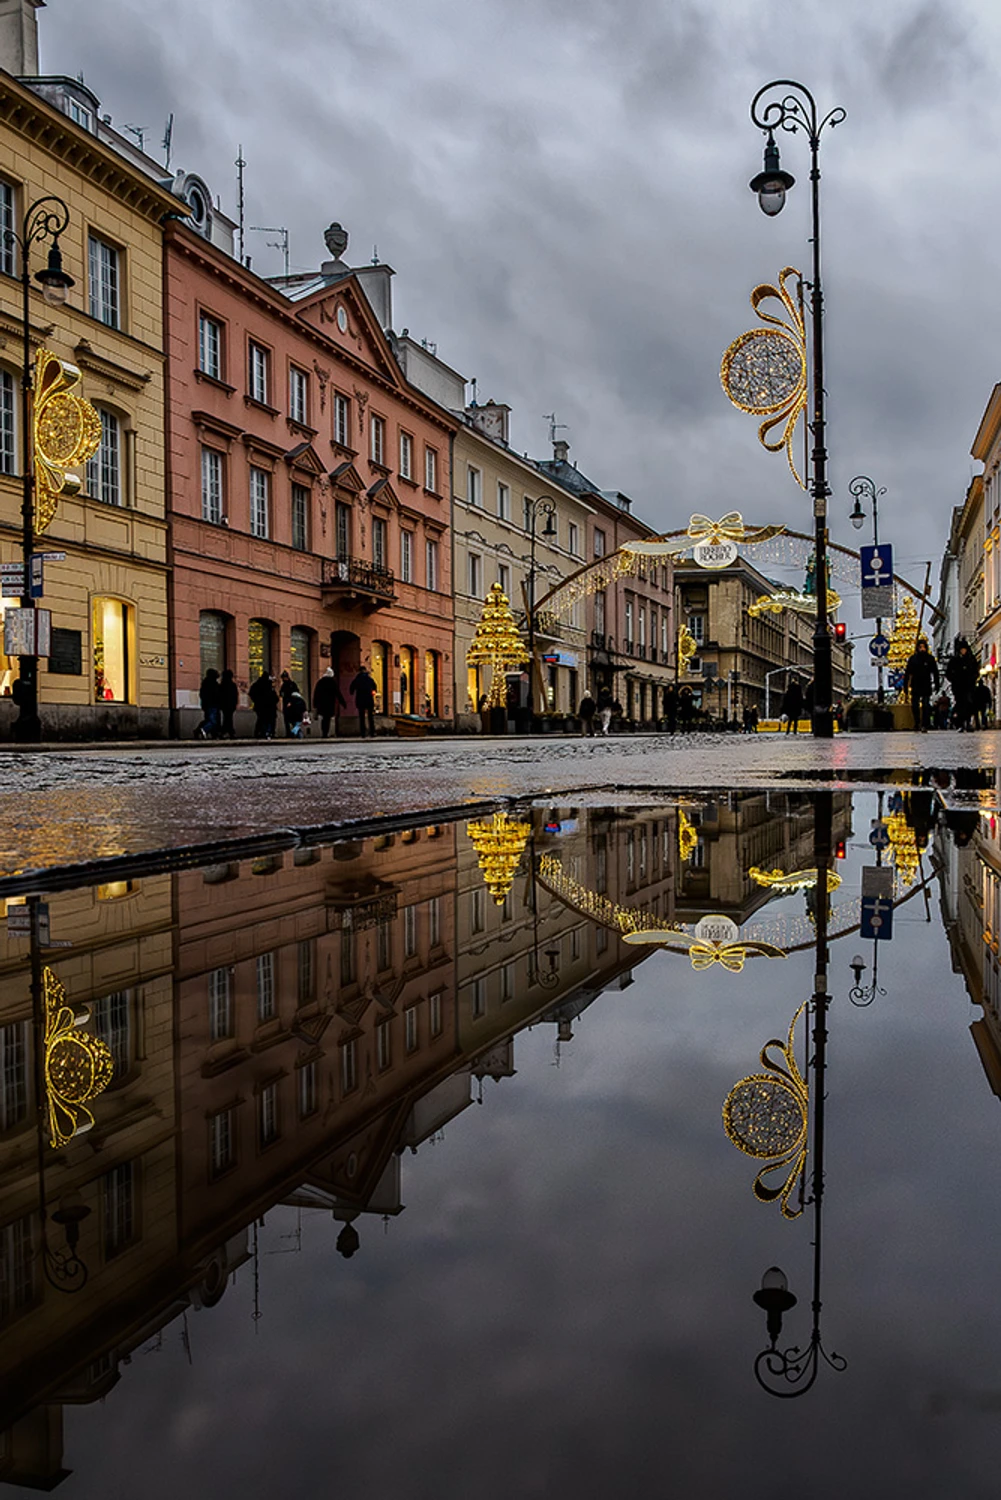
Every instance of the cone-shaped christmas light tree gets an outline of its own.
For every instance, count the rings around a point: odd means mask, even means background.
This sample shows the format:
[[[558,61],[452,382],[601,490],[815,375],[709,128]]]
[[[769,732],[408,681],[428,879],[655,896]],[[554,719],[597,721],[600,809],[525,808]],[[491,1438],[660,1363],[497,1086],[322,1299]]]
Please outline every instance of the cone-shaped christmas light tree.
[[[506,699],[506,670],[520,665],[526,658],[526,648],[517,627],[508,599],[499,583],[494,583],[485,601],[481,618],[476,628],[474,639],[467,651],[467,665],[491,665],[493,673],[488,705],[492,707],[504,706]]]
[[[531,832],[531,824],[513,820],[506,813],[498,812],[491,819],[469,822],[467,832],[479,857],[478,862],[486,885],[496,904],[501,906],[510,890]]]
[[[923,638],[923,631],[920,637],[918,615],[913,601],[909,595],[905,595],[902,605],[895,618],[888,649],[888,666],[891,672],[903,674],[908,660],[917,647],[918,638]]]

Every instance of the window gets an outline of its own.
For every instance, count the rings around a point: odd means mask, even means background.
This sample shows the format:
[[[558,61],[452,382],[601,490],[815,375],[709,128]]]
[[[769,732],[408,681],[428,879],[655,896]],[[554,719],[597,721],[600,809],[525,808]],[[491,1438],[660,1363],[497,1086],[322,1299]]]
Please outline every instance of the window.
[[[627,599],[625,605],[625,627],[626,649],[631,650],[633,640],[634,620],[634,607],[632,599]]]
[[[135,1202],[135,1175],[133,1162],[126,1162],[115,1167],[102,1178],[102,1206],[104,1249],[105,1260],[109,1260],[126,1248],[134,1240],[136,1229]]]
[[[119,252],[91,233],[89,237],[89,310],[91,316],[108,326],[120,328],[120,275]]]
[[[91,131],[93,127],[93,117],[91,111],[74,99],[69,98],[69,117],[77,124],[87,131]]]
[[[292,545],[295,550],[309,551],[309,510],[310,490],[305,486],[293,484],[291,513]]]
[[[0,1028],[0,1131],[7,1131],[25,1119],[27,1114],[27,1065],[28,1021],[11,1023]]]
[[[580,556],[579,543],[579,526],[571,521],[568,525],[568,549],[571,555],[575,557]]]
[[[30,1216],[26,1216],[0,1228],[0,1324],[6,1323],[16,1314],[32,1304],[34,1297],[34,1267],[35,1257],[33,1248]]]
[[[387,1020],[376,1024],[376,1045],[377,1065],[378,1071],[384,1071],[391,1066],[392,1055],[391,1042],[391,1023]]]
[[[485,920],[484,892],[482,888],[477,888],[471,894],[471,931],[478,934],[484,930]]]
[[[122,505],[121,474],[121,438],[119,421],[113,413],[102,409],[99,412],[101,424],[101,438],[98,450],[88,461],[86,467],[87,489],[90,496],[104,503],[117,506]]]
[[[392,927],[389,921],[384,920],[379,923],[377,931],[377,967],[380,972],[390,968],[392,964]]]
[[[487,1007],[486,984],[484,979],[480,978],[474,981],[472,987],[472,1013],[473,1019],[481,1019],[486,1013]]]
[[[510,520],[510,489],[508,485],[498,481],[497,488],[497,514],[500,519]]]
[[[413,533],[403,528],[400,535],[401,545],[401,581],[406,582],[413,582]]]
[[[350,446],[349,442],[350,430],[350,404],[348,398],[336,392],[334,398],[334,442],[342,447]]]
[[[510,962],[503,965],[501,971],[501,998],[502,1002],[510,1001],[514,996],[515,990],[515,964]]]
[[[427,540],[425,549],[426,557],[426,588],[431,591],[437,591],[439,586],[438,551],[438,542],[433,540]]]
[[[428,491],[437,492],[437,452],[434,448],[425,447],[425,487]]]
[[[499,564],[497,571],[497,580],[504,594],[510,598],[510,567],[505,564]]]
[[[300,1067],[298,1074],[298,1112],[300,1118],[305,1118],[315,1113],[318,1108],[317,1063],[314,1059]]]
[[[375,567],[382,570],[386,570],[387,554],[387,523],[382,518],[372,518],[372,534],[373,562]]]
[[[270,622],[258,619],[251,619],[248,623],[248,663],[249,675],[252,682],[265,673],[270,674],[272,669],[272,628]]]
[[[470,505],[480,506],[482,502],[482,478],[481,471],[470,464],[467,468],[467,500]]]
[[[594,557],[603,557],[606,553],[606,537],[604,531],[596,528],[594,532]]]
[[[227,1109],[211,1116],[209,1120],[210,1155],[210,1172],[213,1177],[219,1176],[233,1165],[235,1158],[233,1109]]]
[[[5,369],[0,369],[0,473],[14,475],[17,471],[16,420],[16,408],[15,385],[13,375]]]
[[[250,530],[252,535],[264,539],[269,537],[269,474],[265,471],[252,466],[250,470]]]
[[[258,344],[251,342],[249,348],[249,393],[252,399],[262,404],[268,404],[269,376],[269,352]]]
[[[293,366],[290,370],[289,401],[289,413],[291,420],[303,425],[308,424],[308,377],[306,373]]]
[[[508,891],[504,897],[500,907],[500,918],[502,923],[510,922],[513,918],[514,912],[512,891]]]
[[[384,465],[385,449],[385,421],[380,417],[372,415],[370,421],[370,461],[379,465]]]
[[[341,1046],[341,1085],[343,1094],[348,1094],[354,1090],[357,1085],[357,1056],[355,1039],[350,1039]]]
[[[669,625],[667,611],[662,613],[660,622],[661,630],[661,651],[663,659],[666,661],[669,655],[669,646],[668,635]]]
[[[436,992],[429,996],[429,1025],[430,1035],[435,1038],[442,1034],[442,1019],[441,992]]]
[[[95,701],[130,702],[132,651],[134,626],[132,609],[121,600],[97,597],[93,602],[93,654]]]
[[[232,998],[231,989],[231,974],[227,966],[210,971],[208,978],[208,990],[210,1033],[210,1041],[215,1042],[230,1038],[234,1035]]]
[[[221,524],[223,517],[223,459],[221,454],[211,449],[201,448],[201,512],[203,520],[212,524]]]
[[[15,209],[15,188],[8,182],[0,178],[0,272],[12,276],[16,274],[15,244],[7,237],[14,231]]]
[[[342,931],[340,954],[340,980],[342,987],[352,984],[355,979],[355,943],[353,931]]]
[[[274,1018],[275,1012],[274,964],[274,952],[258,955],[256,963],[257,1001],[257,1017],[260,1024]]]
[[[428,903],[429,925],[429,945],[432,949],[438,947],[441,942],[441,897],[432,897]]]
[[[131,1062],[131,994],[129,990],[119,990],[92,1001],[92,1013],[95,1033],[108,1047],[112,1055],[115,1080],[120,1080],[128,1073]]]
[[[688,627],[693,637],[698,644],[703,644],[705,640],[705,615],[701,614],[689,615],[688,623]]]
[[[340,560],[350,558],[351,526],[351,511],[350,506],[342,502],[337,502],[335,510],[335,529],[337,556]]]
[[[638,638],[640,651],[645,653],[646,639],[646,611],[644,607],[640,606],[638,612],[638,618],[639,634]]]
[[[411,1053],[417,1049],[419,1040],[418,1031],[418,1012],[416,1006],[412,1006],[404,1011],[405,1035],[405,1049],[407,1053]]]
[[[215,379],[222,380],[222,326],[218,321],[203,313],[199,318],[199,367],[202,372]]]
[[[412,480],[413,456],[413,440],[410,434],[400,432],[400,476]]]
[[[259,1095],[258,1106],[259,1143],[262,1148],[271,1144],[279,1137],[277,1083],[273,1083],[264,1087]]]
[[[414,957],[418,952],[417,937],[417,906],[412,904],[404,907],[404,958]]]
[[[312,939],[299,941],[297,948],[297,1003],[300,1008],[312,1002],[315,996],[315,980],[314,943]]]
[[[468,592],[474,598],[479,599],[481,592],[482,570],[482,560],[478,554],[470,553],[468,557]]]
[[[606,628],[606,596],[604,592],[597,592],[594,597],[594,628],[597,633],[604,636]]]

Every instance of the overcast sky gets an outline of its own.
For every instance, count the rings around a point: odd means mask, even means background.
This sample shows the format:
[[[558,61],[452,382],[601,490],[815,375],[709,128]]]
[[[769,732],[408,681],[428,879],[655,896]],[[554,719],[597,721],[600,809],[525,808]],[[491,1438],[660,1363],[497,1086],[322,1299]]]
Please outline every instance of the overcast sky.
[[[719,387],[719,360],[728,341],[755,322],[747,300],[752,285],[808,258],[808,163],[803,136],[782,138],[783,164],[799,179],[780,218],[764,218],[746,184],[760,167],[762,142],[747,113],[754,90],[776,75],[803,79],[823,107],[844,106],[848,120],[824,140],[822,159],[833,539],[852,543],[847,482],[864,472],[889,489],[881,513],[885,538],[897,542],[898,570],[924,577],[918,560],[937,559],[974,467],[968,450],[999,369],[994,355],[996,142],[1001,136],[1001,12],[987,0],[842,0],[835,6],[739,0],[354,0],[187,0],[139,8],[130,0],[51,0],[40,15],[42,71],[83,74],[117,124],[148,126],[150,150],[174,112],[174,165],[201,173],[234,213],[237,144],[247,158],[248,222],[289,226],[294,268],[319,264],[324,226],[339,218],[352,234],[349,261],[379,256],[396,268],[396,328],[436,341],[440,355],[492,397],[512,405],[514,446],[547,456],[547,412],[556,412],[579,466],[603,487],[623,489],[657,528],[681,527],[695,510],[810,528],[810,508],[779,457],[758,448],[755,420],[731,408]],[[265,235],[249,235],[255,268],[268,275],[282,268]]]

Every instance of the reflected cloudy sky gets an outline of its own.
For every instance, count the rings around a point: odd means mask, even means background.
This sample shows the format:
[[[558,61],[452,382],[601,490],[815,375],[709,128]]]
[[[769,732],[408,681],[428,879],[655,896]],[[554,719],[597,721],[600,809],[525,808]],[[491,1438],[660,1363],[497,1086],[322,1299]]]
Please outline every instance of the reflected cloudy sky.
[[[987,0],[842,0],[835,6],[704,0],[386,0],[376,8],[356,0],[213,0],[138,8],[129,0],[51,0],[41,16],[43,69],[84,74],[119,124],[146,125],[152,143],[175,112],[174,165],[202,173],[233,212],[238,142],[248,161],[248,223],[289,226],[294,268],[325,259],[321,231],[335,217],[349,227],[356,262],[377,253],[396,268],[396,326],[436,341],[441,356],[478,383],[478,394],[512,404],[514,446],[545,457],[549,432],[542,414],[556,410],[580,466],[603,487],[624,489],[657,527],[683,526],[694,509],[717,515],[736,505],[751,519],[809,526],[809,511],[780,458],[758,450],[754,420],[729,408],[717,372],[723,347],[753,321],[746,300],[752,285],[808,258],[807,162],[802,138],[784,141],[784,163],[800,181],[780,219],[765,220],[746,186],[761,161],[761,141],[747,117],[753,91],[776,74],[804,80],[824,107],[843,105],[849,118],[824,144],[824,201],[834,539],[849,542],[847,482],[861,471],[887,487],[884,527],[908,573],[942,552],[951,506],[961,502],[971,473],[969,448],[997,374],[989,316],[998,271],[994,219],[1001,15]],[[282,268],[265,235],[250,235],[255,267],[267,275]]]
[[[812,987],[812,954],[697,974],[683,956],[656,954],[638,965],[632,987],[607,992],[582,1015],[555,1068],[552,1028],[543,1026],[515,1040],[516,1078],[484,1085],[484,1098],[403,1163],[404,1215],[388,1224],[361,1219],[362,1250],[350,1263],[334,1255],[335,1227],[325,1215],[305,1216],[302,1253],[261,1256],[261,1321],[254,1325],[250,1264],[217,1308],[188,1316],[193,1364],[186,1364],[177,1323],[167,1327],[161,1352],[137,1354],[106,1404],[67,1412],[68,1496],[89,1497],[207,1495],[300,1493],[416,1500],[566,1495],[772,1496],[808,1476],[811,1496],[993,1496],[1001,1366],[995,1249],[1001,1225],[1001,1107],[990,1091],[967,1027],[974,1013],[950,961],[934,895],[897,909],[894,940],[881,952],[880,977],[889,994],[865,1011],[847,1004],[856,934],[832,944],[824,1304],[826,1342],[850,1361],[846,1374],[827,1372],[804,1401],[778,1404],[756,1390],[750,1369],[764,1326],[749,1297],[765,1267],[779,1260],[802,1300],[786,1325],[792,1340],[806,1329],[811,1222],[789,1224],[750,1196],[753,1166],[726,1142],[719,1116],[723,1098]],[[856,842],[838,900],[856,892],[873,798],[856,799]],[[294,1215],[270,1213],[261,1248],[289,1249]],[[782,909],[802,915],[803,894],[783,899]]]

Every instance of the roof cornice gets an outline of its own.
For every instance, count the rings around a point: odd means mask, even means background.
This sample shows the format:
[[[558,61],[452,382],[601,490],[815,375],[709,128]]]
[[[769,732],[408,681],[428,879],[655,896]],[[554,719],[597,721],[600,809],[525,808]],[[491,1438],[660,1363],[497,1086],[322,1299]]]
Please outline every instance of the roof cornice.
[[[995,385],[979,426],[971,448],[971,455],[982,462],[986,462],[992,447],[996,441],[1001,423],[1001,383]]]

